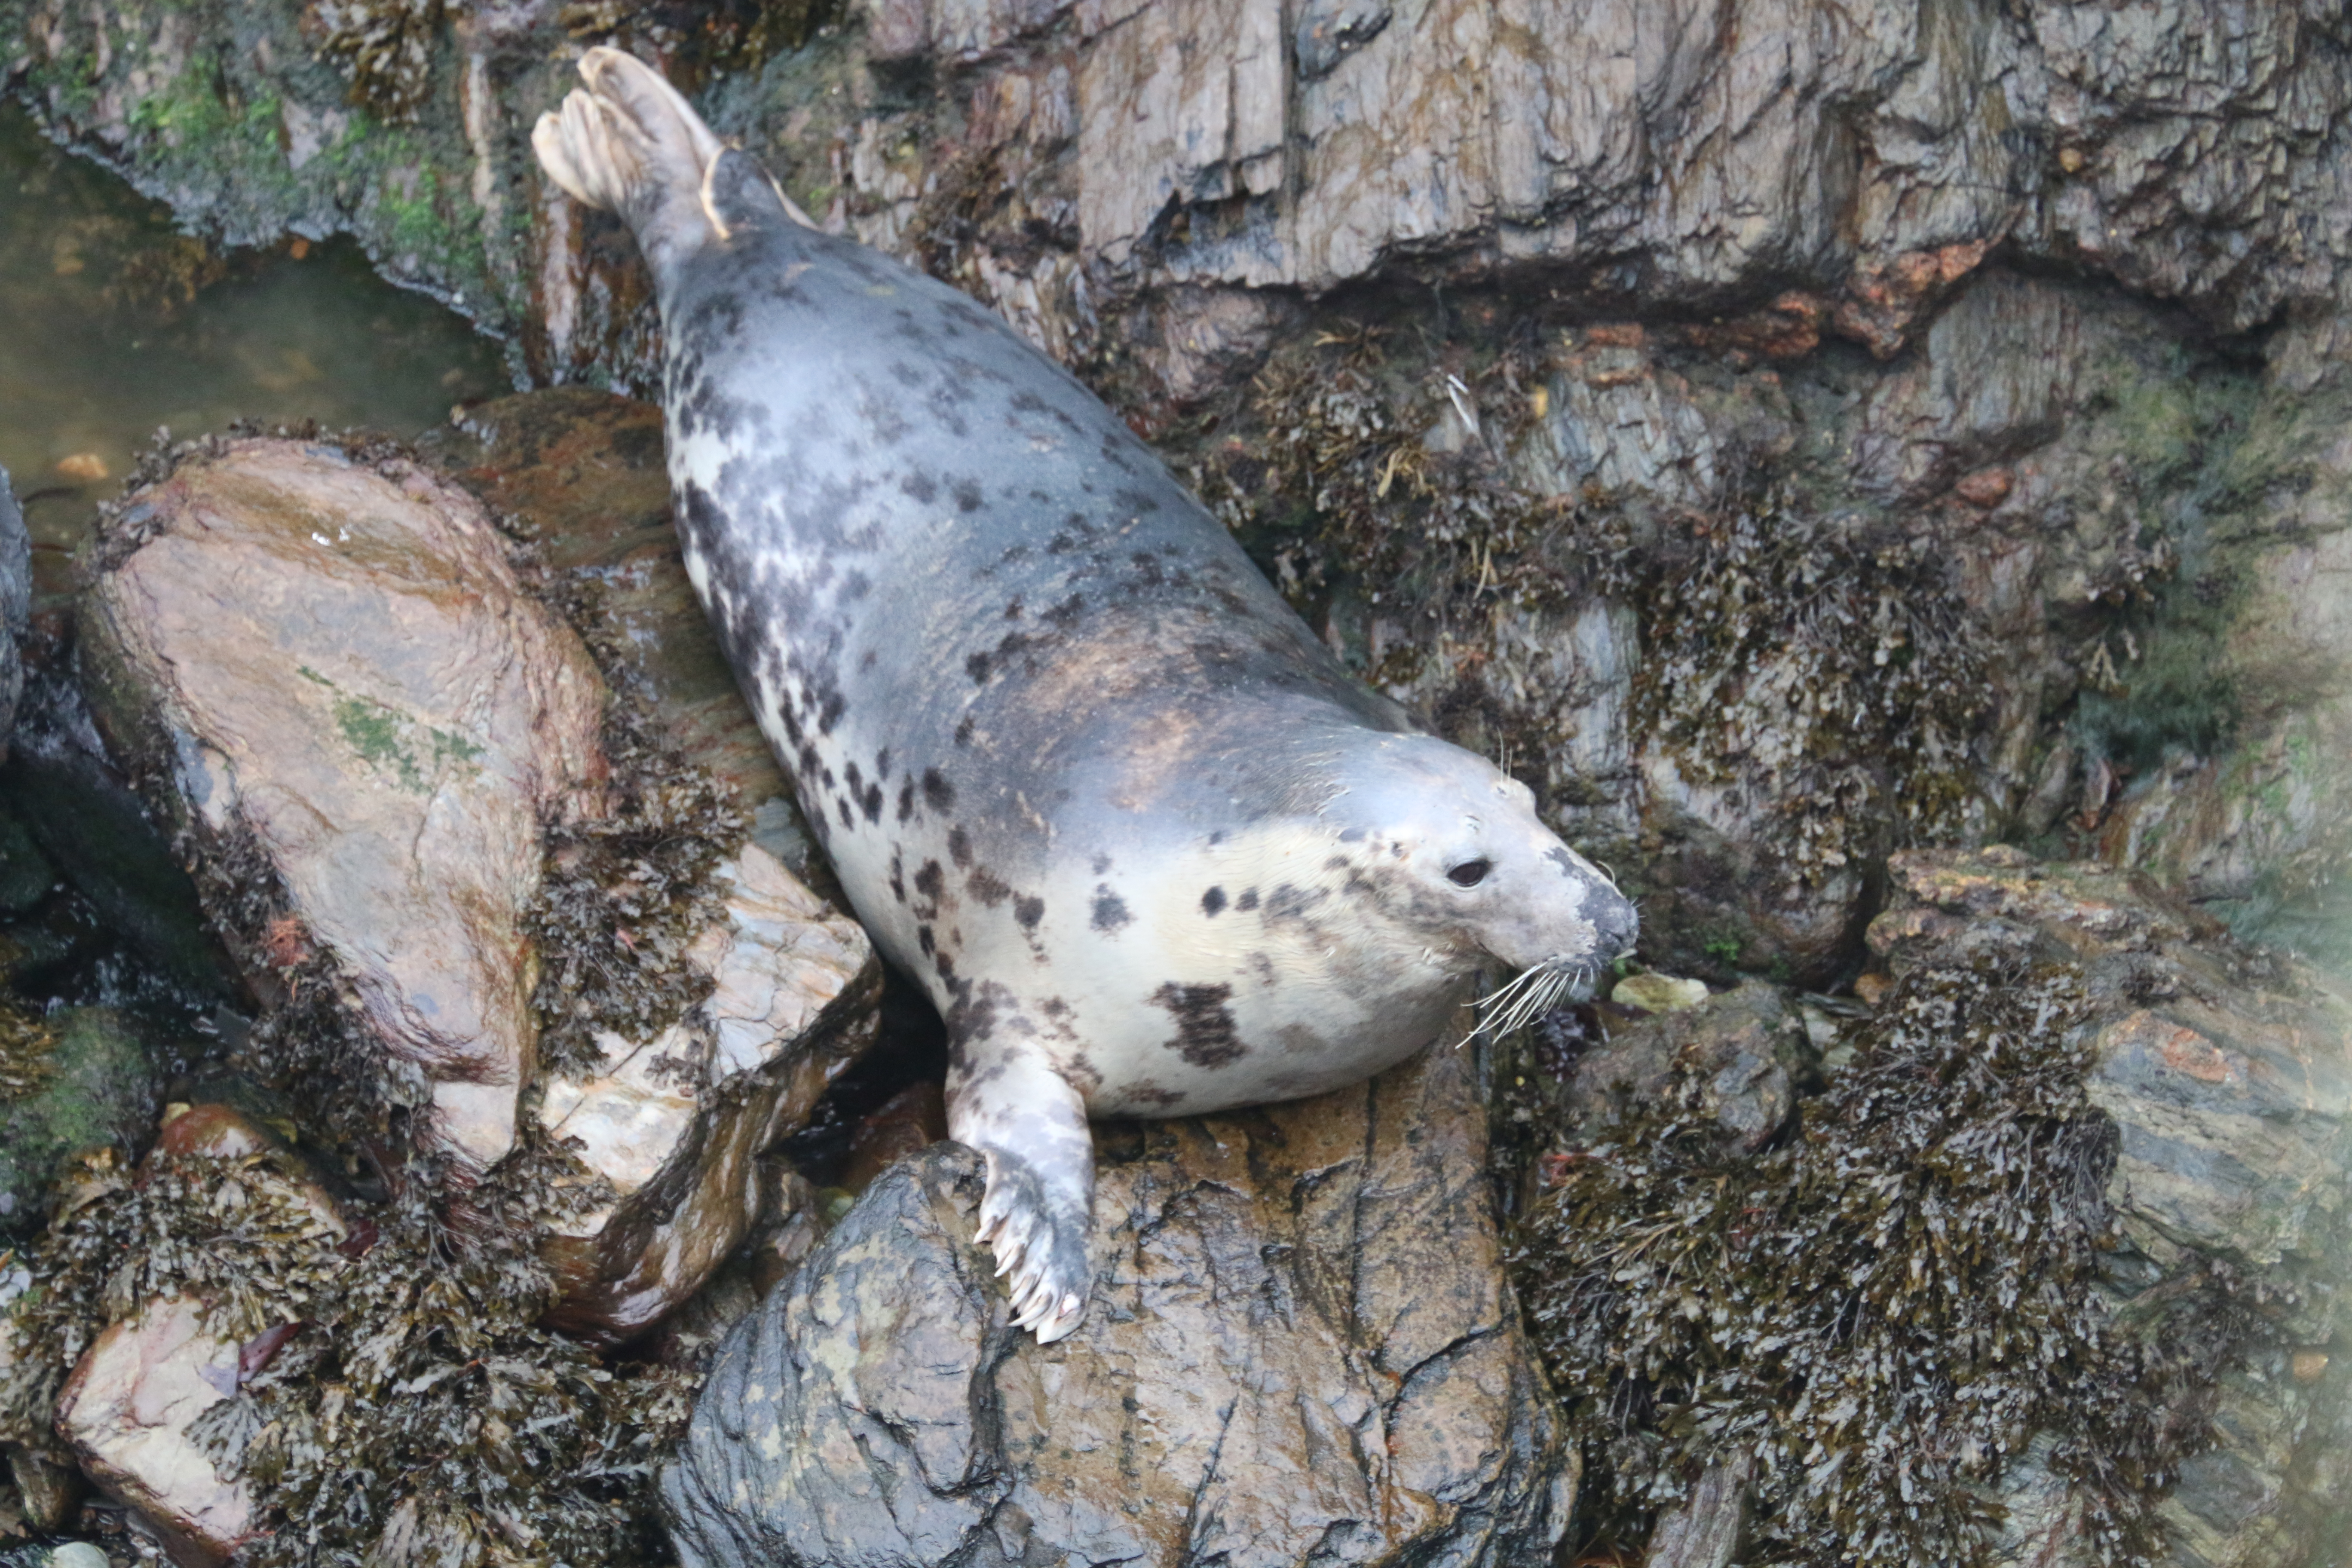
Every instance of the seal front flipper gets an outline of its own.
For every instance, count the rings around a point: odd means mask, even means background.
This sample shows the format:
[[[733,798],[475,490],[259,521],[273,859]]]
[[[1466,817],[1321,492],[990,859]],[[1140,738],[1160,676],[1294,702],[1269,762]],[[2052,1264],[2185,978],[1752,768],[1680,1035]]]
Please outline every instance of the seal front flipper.
[[[1069,1334],[1084,1313],[1093,1278],[1087,1247],[1092,1226],[1093,1144],[1082,1098],[1038,1047],[1012,1044],[993,1037],[984,1051],[955,1050],[947,1085],[950,1136],[983,1153],[987,1180],[977,1238],[992,1248],[999,1276],[1008,1275],[1015,1327],[1034,1329],[1041,1343]]]

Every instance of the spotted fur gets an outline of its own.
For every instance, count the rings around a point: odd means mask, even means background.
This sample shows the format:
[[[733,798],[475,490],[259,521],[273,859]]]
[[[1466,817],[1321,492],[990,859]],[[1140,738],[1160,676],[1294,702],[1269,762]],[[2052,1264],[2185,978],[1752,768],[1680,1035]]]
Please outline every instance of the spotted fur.
[[[971,300],[854,242],[807,227],[748,156],[722,149],[653,71],[609,48],[583,61],[585,86],[535,137],[548,172],[577,197],[616,207],[633,225],[654,270],[667,346],[664,395],[677,516],[688,566],[732,665],[859,914],[890,959],[927,984],[950,1032],[950,1127],[988,1160],[981,1228],[1012,1280],[1016,1321],[1053,1340],[1076,1324],[1089,1287],[1090,1116],[1186,1114],[1319,1092],[1363,1079],[1429,1043],[1485,967],[1605,963],[1632,942],[1631,906],[1537,819],[1528,792],[1478,758],[1420,732],[1402,709],[1353,680],[1156,457],[1079,384]]]

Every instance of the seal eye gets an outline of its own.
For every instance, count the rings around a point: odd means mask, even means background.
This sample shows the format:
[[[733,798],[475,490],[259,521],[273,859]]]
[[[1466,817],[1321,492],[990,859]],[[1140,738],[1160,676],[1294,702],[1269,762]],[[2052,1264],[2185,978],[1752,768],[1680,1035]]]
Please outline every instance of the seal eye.
[[[1484,880],[1493,866],[1490,860],[1481,858],[1465,862],[1450,868],[1446,873],[1450,880],[1463,888],[1475,887]]]

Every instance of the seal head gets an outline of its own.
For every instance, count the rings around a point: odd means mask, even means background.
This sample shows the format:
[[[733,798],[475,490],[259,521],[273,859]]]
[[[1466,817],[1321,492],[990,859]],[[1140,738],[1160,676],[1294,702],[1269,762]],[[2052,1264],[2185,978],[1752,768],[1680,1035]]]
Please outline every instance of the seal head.
[[[788,770],[853,905],[887,955],[926,985],[948,1024],[950,1131],[987,1160],[980,1232],[1010,1278],[1013,1321],[1050,1341],[1078,1322],[1091,1285],[1092,1116],[1189,1114],[1328,1090],[1374,1074],[1433,1040],[1484,973],[1527,971],[1521,998],[1572,988],[1628,947],[1635,931],[1632,906],[1537,817],[1529,793],[1482,759],[1423,733],[1406,711],[1350,677],[1213,519],[1111,411],[1002,321],[959,293],[849,240],[814,230],[746,155],[724,147],[659,75],[616,49],[593,48],[580,66],[584,82],[533,135],[543,167],[572,198],[621,214],[649,259],[663,321],[668,458],[685,561],[751,705]]]

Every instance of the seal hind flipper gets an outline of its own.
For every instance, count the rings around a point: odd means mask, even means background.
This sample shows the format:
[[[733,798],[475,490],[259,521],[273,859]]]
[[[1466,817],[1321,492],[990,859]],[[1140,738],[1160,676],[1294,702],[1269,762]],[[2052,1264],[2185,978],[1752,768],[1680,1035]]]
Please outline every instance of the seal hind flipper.
[[[951,1068],[947,1086],[950,1137],[983,1153],[987,1180],[976,1239],[990,1247],[1009,1286],[1015,1328],[1033,1329],[1041,1344],[1067,1336],[1083,1316],[1093,1279],[1087,1247],[1092,1226],[1093,1150],[1086,1107],[1078,1092],[1050,1063],[1042,1049],[990,1039],[982,1068]],[[971,1053],[958,1050],[955,1059],[968,1062]]]
[[[576,202],[622,216],[651,255],[692,241],[726,237],[737,219],[779,209],[803,226],[815,226],[756,163],[725,146],[683,96],[653,68],[618,48],[601,45],[587,51],[578,67],[585,86],[569,93],[558,110],[542,115],[532,132],[532,146],[545,172]]]

